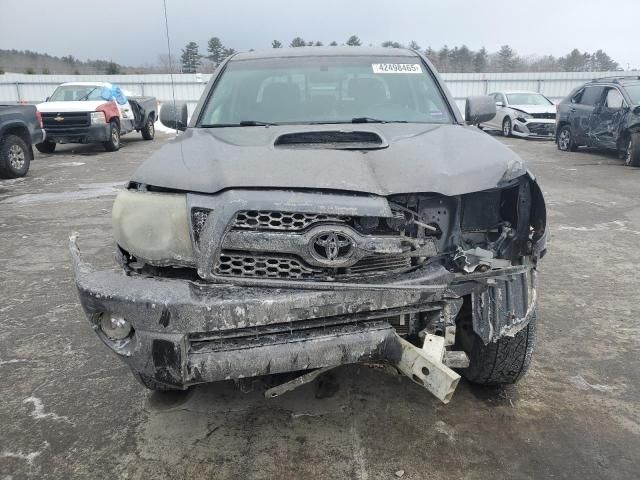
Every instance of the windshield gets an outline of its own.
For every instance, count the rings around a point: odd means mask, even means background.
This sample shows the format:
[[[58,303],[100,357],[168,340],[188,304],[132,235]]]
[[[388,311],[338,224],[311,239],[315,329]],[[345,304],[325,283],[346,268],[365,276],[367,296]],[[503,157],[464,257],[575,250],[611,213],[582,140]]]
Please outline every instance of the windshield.
[[[418,57],[333,57],[282,58],[230,61],[203,110],[198,126],[205,127],[274,124],[389,122],[450,123],[451,117],[447,105],[433,79]]]
[[[103,100],[101,93],[103,87],[96,85],[87,85],[83,86],[73,85],[59,86],[50,97],[49,101],[84,101],[88,100],[92,101],[97,100]]]
[[[635,105],[640,105],[640,85],[626,85],[625,88],[630,98],[632,104]]]
[[[508,102],[511,105],[525,105],[544,106],[553,105],[553,103],[544,96],[540,94],[536,93],[514,93],[512,94],[507,94]]]

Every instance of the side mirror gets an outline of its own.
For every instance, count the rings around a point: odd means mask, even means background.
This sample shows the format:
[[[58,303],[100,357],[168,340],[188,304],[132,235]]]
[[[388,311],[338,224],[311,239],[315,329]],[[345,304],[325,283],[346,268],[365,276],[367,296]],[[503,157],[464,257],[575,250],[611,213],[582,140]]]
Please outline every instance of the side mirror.
[[[49,95],[47,98],[46,96],[45,102],[48,102],[50,98]]]
[[[486,96],[475,96],[466,98],[465,111],[465,120],[468,125],[476,125],[490,120],[496,116],[496,104],[493,98]]]
[[[175,107],[173,103],[165,103],[161,106],[160,113],[160,120],[163,125],[169,128],[184,131],[186,130],[188,122],[188,113],[187,104],[182,102],[176,102]]]
[[[640,115],[640,106],[635,106],[632,111],[634,115]]]

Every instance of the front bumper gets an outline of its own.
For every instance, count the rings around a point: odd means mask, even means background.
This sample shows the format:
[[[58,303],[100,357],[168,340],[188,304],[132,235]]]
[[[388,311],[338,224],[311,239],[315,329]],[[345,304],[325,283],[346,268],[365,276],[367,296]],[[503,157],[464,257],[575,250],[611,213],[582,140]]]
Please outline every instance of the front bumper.
[[[110,125],[108,124],[93,124],[88,126],[60,128],[47,128],[47,140],[56,143],[98,143],[105,142],[110,140]]]
[[[147,375],[162,383],[178,388],[185,388],[194,384],[326,367],[369,361],[388,361],[406,373],[426,360],[422,353],[399,336],[389,320],[405,314],[446,309],[447,305],[460,305],[461,295],[474,294],[481,302],[489,278],[493,284],[497,278],[525,278],[532,267],[520,266],[478,274],[454,274],[441,267],[424,268],[420,279],[409,284],[395,283],[380,285],[337,285],[333,288],[318,289],[250,287],[230,284],[201,283],[185,280],[126,275],[111,271],[97,271],[82,261],[75,237],[71,236],[70,242],[75,278],[82,306],[97,335],[133,370]],[[99,325],[103,311],[124,317],[132,324],[134,332],[126,341],[115,342],[105,336]],[[429,371],[437,371],[442,378],[433,389],[427,386],[428,378],[419,383],[435,393],[435,389],[441,389],[439,398],[448,402],[459,377],[444,365],[441,358],[428,365]],[[514,332],[527,325],[530,316],[525,299],[523,307],[527,314],[505,316],[506,325],[490,327],[492,332],[506,326]]]
[[[513,122],[512,133],[515,136],[535,138],[555,139],[555,127],[556,123],[555,120],[549,119],[527,119],[523,122],[516,118]]]
[[[46,133],[44,129],[42,129],[38,128],[33,131],[31,138],[32,144],[36,144],[44,142],[46,138]]]

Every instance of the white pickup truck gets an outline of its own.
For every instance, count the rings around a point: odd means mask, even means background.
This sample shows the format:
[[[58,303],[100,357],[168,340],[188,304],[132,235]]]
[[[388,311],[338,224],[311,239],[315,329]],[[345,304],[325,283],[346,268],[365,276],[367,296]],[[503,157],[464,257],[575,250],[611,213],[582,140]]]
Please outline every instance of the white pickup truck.
[[[58,143],[102,143],[107,151],[115,151],[119,149],[121,136],[134,131],[140,132],[145,140],[152,140],[155,134],[154,123],[157,117],[157,100],[153,97],[139,97],[125,96],[116,85],[104,82],[72,82],[61,84],[46,101],[37,105],[37,109],[41,113],[47,140],[35,145],[39,152],[52,153]]]

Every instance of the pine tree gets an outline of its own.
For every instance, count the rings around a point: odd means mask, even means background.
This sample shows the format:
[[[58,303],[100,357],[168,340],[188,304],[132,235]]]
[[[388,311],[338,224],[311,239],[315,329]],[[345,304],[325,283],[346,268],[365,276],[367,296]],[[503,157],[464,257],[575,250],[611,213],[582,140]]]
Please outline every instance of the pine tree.
[[[487,68],[488,60],[488,54],[486,48],[483,46],[479,51],[474,54],[473,63],[473,69],[475,72],[482,73],[486,72]]]
[[[218,37],[212,37],[208,42],[207,51],[209,52],[208,59],[217,66],[223,60],[225,47],[223,45],[221,41]]]
[[[358,36],[354,35],[353,35],[349,37],[346,43],[346,45],[351,46],[361,46],[361,41]]]
[[[302,47],[306,46],[306,42],[300,37],[296,37],[291,41],[290,46],[291,47]]]
[[[516,54],[512,48],[507,45],[503,45],[497,53],[497,65],[500,72],[511,72],[515,71],[517,63],[517,59]]]
[[[182,65],[182,73],[196,73],[197,70],[201,63],[197,43],[192,41],[188,43],[182,51],[181,61]]]

